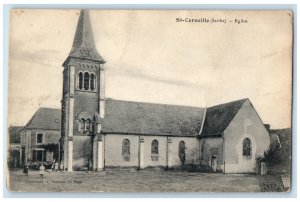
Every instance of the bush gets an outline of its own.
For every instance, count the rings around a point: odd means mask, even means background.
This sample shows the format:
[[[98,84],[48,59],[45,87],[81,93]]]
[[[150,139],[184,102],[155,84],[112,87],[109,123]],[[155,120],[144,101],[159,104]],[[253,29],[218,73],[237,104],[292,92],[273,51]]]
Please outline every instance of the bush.
[[[186,164],[182,166],[181,165],[181,170],[191,172],[209,173],[210,173],[214,172],[211,166],[205,165],[188,164],[187,164]]]
[[[268,149],[264,152],[264,157],[266,162],[270,165],[273,165],[280,164],[282,160],[282,156],[279,148],[274,148],[272,147]]]
[[[289,153],[285,150],[280,147],[271,147],[265,151],[264,154],[264,158],[268,166],[268,172],[271,173],[277,174],[281,173],[285,173],[290,172],[291,163]]]

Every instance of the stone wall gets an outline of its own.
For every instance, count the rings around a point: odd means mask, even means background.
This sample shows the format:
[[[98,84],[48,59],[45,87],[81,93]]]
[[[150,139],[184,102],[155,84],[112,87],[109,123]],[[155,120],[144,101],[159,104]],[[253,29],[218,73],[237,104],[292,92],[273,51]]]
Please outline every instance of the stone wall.
[[[92,137],[90,136],[74,136],[73,139],[73,170],[83,169],[87,169],[89,166],[89,160],[93,161],[91,160],[93,159],[92,152],[93,152],[92,147],[93,146],[92,141]]]
[[[181,162],[178,154],[179,142],[184,140],[186,148],[186,159],[185,163],[196,163],[199,159],[199,145],[198,140],[194,137],[178,137],[156,136],[145,136],[133,135],[111,134],[107,134],[104,141],[105,145],[105,156],[104,154],[105,162],[105,167],[140,167],[140,144],[144,144],[143,163],[145,168],[148,167],[167,167],[167,159],[169,158],[172,167],[180,166]],[[122,154],[122,141],[127,138],[130,142],[130,160],[128,161],[124,160]],[[158,156],[157,161],[152,158],[151,151],[151,144],[153,140],[157,140],[159,148],[158,147],[159,152]],[[167,149],[169,145],[169,156],[167,156]],[[144,139],[143,143],[140,143],[140,139]],[[168,139],[171,141],[167,147]]]
[[[265,150],[269,147],[270,141],[269,134],[259,117],[257,113],[249,101],[246,101],[240,110],[224,132],[225,140],[225,173],[248,173],[255,172],[256,164],[256,157],[263,154]],[[245,138],[249,138],[251,142],[251,156],[243,156],[243,150],[242,143]]]
[[[212,138],[202,138],[200,141],[200,163],[203,165],[207,165],[212,166],[212,156],[215,156],[217,163],[217,168],[216,168],[218,172],[223,172],[223,138],[221,137],[216,137]]]
[[[33,150],[36,148],[42,148],[42,145],[53,144],[59,144],[59,140],[61,136],[61,132],[58,130],[44,130],[33,129],[29,130],[23,130],[21,134],[21,146],[25,147],[25,162],[22,162],[22,164],[26,163],[27,159],[32,160],[33,157],[32,156]],[[42,133],[43,135],[43,143],[39,144],[36,143],[36,134],[39,134],[37,133]]]
[[[138,167],[139,165],[139,136],[133,135],[109,134],[104,136],[104,147],[105,155],[104,153],[105,162],[105,166],[108,167]],[[123,158],[122,151],[122,142],[124,139],[128,139],[130,143],[130,156],[129,161],[125,161]]]

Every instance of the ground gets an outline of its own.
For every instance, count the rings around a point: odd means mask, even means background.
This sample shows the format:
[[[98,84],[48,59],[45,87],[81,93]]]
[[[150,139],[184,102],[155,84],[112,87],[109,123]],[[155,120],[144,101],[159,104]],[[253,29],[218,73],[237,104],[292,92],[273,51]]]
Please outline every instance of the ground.
[[[39,192],[58,192],[62,191],[69,192],[258,192],[263,191],[261,185],[263,179],[271,177],[260,176],[253,174],[233,174],[211,173],[196,173],[176,171],[146,170],[141,171],[119,170],[114,170],[103,172],[86,172],[82,171],[70,172],[45,172],[43,179],[39,177],[38,171],[29,171],[29,176],[24,176],[21,170],[14,170],[9,172],[10,177],[8,183],[9,190],[14,191]]]

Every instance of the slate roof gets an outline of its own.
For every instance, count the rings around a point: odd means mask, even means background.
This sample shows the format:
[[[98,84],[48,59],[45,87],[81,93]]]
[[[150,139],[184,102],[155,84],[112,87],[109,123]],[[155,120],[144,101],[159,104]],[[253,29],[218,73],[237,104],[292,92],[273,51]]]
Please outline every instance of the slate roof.
[[[69,57],[73,57],[75,58],[92,60],[102,62],[100,63],[105,63],[104,59],[102,58],[96,49],[93,34],[90,20],[89,13],[87,10],[81,10],[78,22],[74,39],[73,44]]]
[[[61,111],[60,109],[44,108],[39,108],[28,123],[26,125],[24,128],[25,129],[33,129],[52,130],[60,130],[61,118]]]
[[[248,100],[249,99],[241,99],[243,100],[234,101],[232,102],[219,105],[208,108],[207,109],[205,120],[203,128],[201,135],[201,137],[210,136],[220,136],[221,134],[227,127],[240,109],[244,103],[244,102]]]
[[[184,106],[148,103],[107,99],[105,100],[105,118],[101,120],[103,133],[128,134],[155,135],[186,136],[198,136],[203,123],[203,128],[200,137],[205,137],[220,136],[221,134],[227,127],[247,99],[240,100],[207,108],[206,113],[204,108]],[[61,116],[61,109],[39,108],[27,124],[24,129],[60,130]],[[205,120],[203,120],[204,114],[205,116]]]
[[[20,143],[20,135],[21,129],[24,127],[22,126],[10,126],[9,129],[9,143]]]
[[[199,134],[204,113],[204,108],[170,105],[135,102],[115,100],[109,99],[105,101],[105,117],[103,121],[102,130],[105,133],[140,134],[166,135],[179,136],[195,136]]]

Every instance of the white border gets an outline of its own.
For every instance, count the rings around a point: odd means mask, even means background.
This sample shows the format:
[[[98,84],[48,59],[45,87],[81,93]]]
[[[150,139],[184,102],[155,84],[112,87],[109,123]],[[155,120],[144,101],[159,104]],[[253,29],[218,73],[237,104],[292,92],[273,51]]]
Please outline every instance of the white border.
[[[140,1],[136,0],[130,0],[126,1],[118,0],[107,0],[99,2],[94,0],[74,0],[70,1],[66,0],[42,0],[28,0],[24,2],[24,0],[2,0],[1,18],[0,22],[2,26],[1,37],[1,44],[4,49],[3,33],[4,33],[3,22],[3,14],[4,4],[22,4],[17,7],[27,6],[34,7],[36,6],[31,4],[52,4],[46,6],[54,8],[69,7],[77,8],[86,7],[93,7],[95,3],[102,3],[108,8],[119,8],[120,5],[112,5],[115,4],[123,4],[123,8],[126,7],[123,3],[131,4],[130,8],[134,4],[139,7]],[[221,4],[229,6],[228,3],[233,4],[242,4],[232,6],[237,10],[239,5],[245,6],[246,4],[261,4],[273,4],[297,4],[296,7],[298,10],[297,0],[280,0],[276,1],[264,0],[254,0],[250,1],[246,0],[243,1],[237,0],[226,1],[227,5],[221,0],[208,0],[200,2],[196,0],[174,0],[170,2],[163,2],[160,0],[145,0],[142,4],[158,4],[156,5],[144,5],[148,8],[155,8],[157,9],[164,6],[163,3],[172,3],[173,5],[177,4],[178,8],[187,9],[192,7],[186,4],[206,3],[206,5],[202,5],[205,9],[212,7],[220,9]],[[207,201],[215,201],[216,199],[222,201],[240,201],[240,198],[236,198],[236,194],[230,194],[229,192],[227,197],[235,197],[233,198],[222,198],[224,197],[217,194],[200,194],[196,195],[192,194],[170,194],[153,196],[155,195],[127,194],[111,194],[102,195],[102,197],[115,197],[121,198],[126,197],[126,198],[121,200],[133,202],[139,200],[137,197],[173,197],[169,200],[182,202],[182,197],[188,198],[189,201],[198,201],[203,199],[190,198],[191,197],[210,197],[205,199]],[[1,108],[2,118],[0,130],[6,132],[6,123],[5,116],[6,118],[7,90],[7,77],[7,70],[3,69],[4,74],[0,74],[0,79],[3,81],[1,91],[0,101],[3,107]],[[25,195],[21,194],[22,197],[76,197],[76,199],[72,199],[72,201],[82,201],[82,197],[101,197],[101,196],[93,194],[83,194],[77,193],[64,196],[60,194],[56,196],[52,194],[38,193],[39,194],[25,193]],[[298,91],[297,80],[298,73],[296,70],[296,61],[295,61],[294,78],[294,99],[295,101],[293,114],[294,112],[293,132],[296,132],[298,120],[296,120],[298,112],[297,106],[299,101],[296,96]],[[255,199],[255,200],[262,201],[270,200],[275,201],[282,201],[282,194],[272,196],[272,199],[264,199],[269,196],[260,196],[255,193],[249,193],[247,197],[264,197]],[[5,183],[5,179],[3,180],[5,169],[1,172],[0,181],[4,182],[4,183],[0,183],[0,189],[3,194]],[[0,155],[2,169],[6,162],[4,155]],[[6,138],[2,137],[4,141],[1,141],[1,145],[5,152],[5,147]],[[293,149],[299,145],[299,138],[297,138],[297,142],[293,142]],[[284,200],[294,201],[298,200],[298,196],[295,198],[289,198]],[[58,199],[42,198],[43,201],[57,200]],[[294,160],[297,156],[297,162],[299,162],[299,155],[294,154]],[[4,61],[4,55],[0,55],[0,61]],[[29,198],[21,200],[33,202],[33,200]],[[297,45],[297,35],[295,38],[295,50]],[[20,197],[20,196],[14,196],[6,194],[6,197]],[[94,201],[100,199],[90,198],[88,200]],[[298,58],[298,53],[294,57],[294,61]],[[299,193],[299,186],[297,186],[297,190],[293,190]],[[250,201],[251,199],[243,198],[242,200]],[[297,183],[299,180],[299,175],[297,175]],[[135,197],[134,199],[127,198],[128,197]],[[152,199],[142,199],[145,200],[154,200]],[[3,50],[4,54],[5,54],[6,49]],[[297,20],[297,28],[299,22]],[[7,40],[4,44],[8,44]],[[159,199],[163,201],[167,199]],[[253,6],[249,5],[249,8]],[[245,196],[238,196],[240,197],[245,197]],[[296,133],[293,134],[295,137]]]

